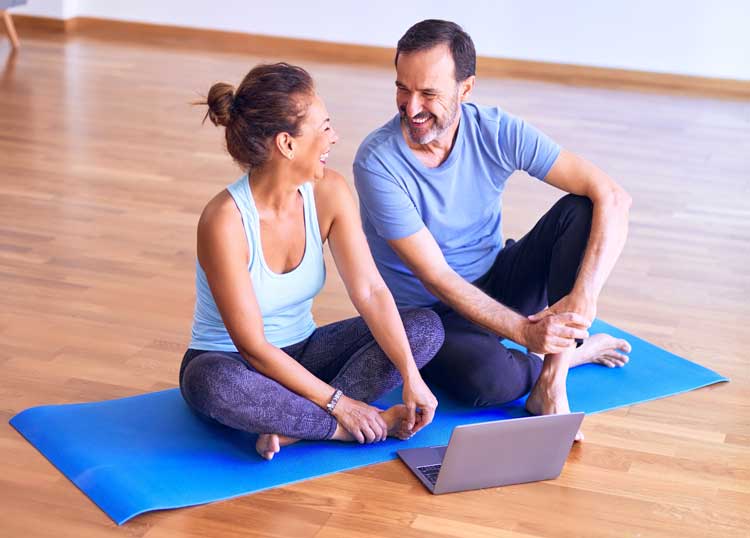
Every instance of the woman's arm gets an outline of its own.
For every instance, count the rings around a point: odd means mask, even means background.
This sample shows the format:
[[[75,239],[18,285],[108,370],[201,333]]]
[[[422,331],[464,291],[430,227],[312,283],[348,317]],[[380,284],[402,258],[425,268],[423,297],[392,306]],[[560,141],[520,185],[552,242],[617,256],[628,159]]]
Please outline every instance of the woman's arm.
[[[228,332],[239,352],[258,372],[278,382],[285,387],[325,409],[335,389],[312,374],[282,350],[272,345],[265,339],[262,317],[247,269],[249,257],[247,243],[241,217],[229,194],[225,190],[208,204],[199,221],[197,243],[198,260],[205,273],[214,299]],[[375,408],[343,397],[334,409],[334,416],[360,442],[386,439],[387,431],[385,423]]]
[[[377,342],[401,374],[404,381],[404,402],[409,410],[407,429],[415,432],[431,422],[437,405],[437,400],[423,381],[413,357],[403,324],[392,295],[376,267],[363,232],[355,200],[343,177],[334,171],[326,170],[326,176],[316,187],[316,200],[320,200],[319,206],[331,217],[328,238],[333,257],[353,304],[367,324]],[[418,422],[415,411],[418,406],[422,412]]]

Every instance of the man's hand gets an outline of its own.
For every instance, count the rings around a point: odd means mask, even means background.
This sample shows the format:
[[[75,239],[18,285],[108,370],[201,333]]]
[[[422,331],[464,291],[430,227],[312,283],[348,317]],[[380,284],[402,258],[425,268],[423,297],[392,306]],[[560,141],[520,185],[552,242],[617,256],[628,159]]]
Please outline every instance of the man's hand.
[[[360,443],[371,443],[386,440],[388,433],[388,427],[380,414],[381,410],[365,403],[343,395],[334,409],[333,414],[341,426],[345,429]]]
[[[572,312],[555,313],[549,308],[541,312],[528,317],[528,322],[523,328],[524,342],[529,351],[542,354],[549,354],[560,353],[576,346],[576,339],[584,339],[588,337],[588,329],[590,322],[582,315]]]
[[[416,377],[405,380],[403,388],[402,397],[403,401],[409,411],[402,427],[402,433],[409,435],[413,435],[424,427],[431,423],[434,417],[438,402],[436,398],[424,382],[422,378],[417,372]]]

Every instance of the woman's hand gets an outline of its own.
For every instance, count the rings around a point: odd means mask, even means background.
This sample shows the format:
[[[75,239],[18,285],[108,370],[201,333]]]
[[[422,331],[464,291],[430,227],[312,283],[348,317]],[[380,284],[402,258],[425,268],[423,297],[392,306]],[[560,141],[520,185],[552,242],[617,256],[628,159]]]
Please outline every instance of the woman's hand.
[[[402,397],[403,401],[407,408],[408,412],[405,422],[401,427],[409,436],[414,434],[432,422],[438,403],[437,399],[430,390],[418,372],[414,376],[405,380],[403,388]]]
[[[334,409],[333,414],[341,426],[345,429],[360,443],[371,443],[386,440],[388,433],[388,428],[385,421],[380,415],[381,410],[365,403],[348,397],[343,395],[339,400]]]

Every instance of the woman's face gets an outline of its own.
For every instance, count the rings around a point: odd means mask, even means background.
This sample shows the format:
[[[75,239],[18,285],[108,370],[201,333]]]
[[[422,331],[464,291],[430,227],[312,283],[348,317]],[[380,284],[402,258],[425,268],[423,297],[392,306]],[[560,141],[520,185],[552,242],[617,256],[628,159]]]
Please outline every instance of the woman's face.
[[[294,152],[294,160],[295,166],[306,178],[323,179],[326,163],[331,146],[337,142],[338,137],[331,124],[328,112],[321,98],[315,93],[308,109],[307,114],[302,124],[300,136],[295,137],[297,147]]]

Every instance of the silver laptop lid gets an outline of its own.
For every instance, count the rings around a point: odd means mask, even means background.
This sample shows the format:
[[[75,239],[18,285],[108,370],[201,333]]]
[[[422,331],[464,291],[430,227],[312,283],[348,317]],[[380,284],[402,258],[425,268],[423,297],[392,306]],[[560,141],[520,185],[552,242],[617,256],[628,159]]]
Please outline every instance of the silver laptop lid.
[[[434,490],[435,494],[551,479],[559,476],[583,419],[584,413],[573,413],[561,415],[546,415],[457,426],[453,431]]]

